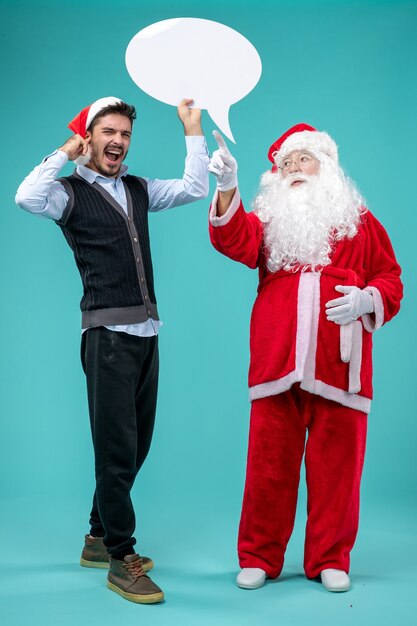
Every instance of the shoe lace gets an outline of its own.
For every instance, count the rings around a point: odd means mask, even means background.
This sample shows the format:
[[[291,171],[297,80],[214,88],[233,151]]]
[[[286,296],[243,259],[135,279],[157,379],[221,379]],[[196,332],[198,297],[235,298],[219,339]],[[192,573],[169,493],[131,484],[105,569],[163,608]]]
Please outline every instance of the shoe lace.
[[[145,575],[145,571],[143,569],[141,558],[136,560],[130,563],[125,563],[125,566],[127,570],[129,575],[132,579],[133,580],[135,580],[140,577]]]

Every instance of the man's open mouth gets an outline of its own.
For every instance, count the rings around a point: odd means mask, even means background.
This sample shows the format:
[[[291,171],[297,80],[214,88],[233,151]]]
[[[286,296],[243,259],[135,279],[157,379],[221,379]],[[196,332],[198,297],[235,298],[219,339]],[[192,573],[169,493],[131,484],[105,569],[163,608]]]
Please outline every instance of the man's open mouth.
[[[118,150],[113,150],[109,149],[104,152],[105,158],[106,156],[107,161],[114,165],[119,163],[121,161],[122,157],[122,152]]]

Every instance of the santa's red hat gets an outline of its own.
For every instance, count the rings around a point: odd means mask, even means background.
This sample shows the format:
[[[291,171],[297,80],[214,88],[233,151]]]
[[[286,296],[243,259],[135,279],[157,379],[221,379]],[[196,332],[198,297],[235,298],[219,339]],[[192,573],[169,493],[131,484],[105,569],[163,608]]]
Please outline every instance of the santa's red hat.
[[[338,161],[338,153],[336,144],[330,136],[325,132],[321,132],[309,125],[304,123],[299,123],[288,130],[272,144],[268,152],[268,158],[273,164],[272,171],[276,172],[278,168],[278,164],[283,157],[294,150],[309,150],[323,152],[336,162]]]
[[[81,135],[81,137],[85,138],[86,132],[97,114],[105,108],[123,102],[119,98],[111,97],[106,97],[99,99],[90,105],[86,107],[72,119],[68,126],[74,133]]]

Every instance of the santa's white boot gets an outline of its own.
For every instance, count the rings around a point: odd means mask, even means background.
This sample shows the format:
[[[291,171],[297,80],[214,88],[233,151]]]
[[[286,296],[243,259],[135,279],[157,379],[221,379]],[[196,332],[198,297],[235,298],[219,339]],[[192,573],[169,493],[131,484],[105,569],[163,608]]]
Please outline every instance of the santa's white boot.
[[[321,572],[321,581],[326,590],[333,592],[344,592],[350,590],[350,580],[348,575],[345,571],[336,569],[330,569],[326,569]]]
[[[265,571],[259,568],[243,568],[238,575],[236,581],[237,585],[242,588],[247,589],[256,589],[263,586],[265,582],[266,576]]]

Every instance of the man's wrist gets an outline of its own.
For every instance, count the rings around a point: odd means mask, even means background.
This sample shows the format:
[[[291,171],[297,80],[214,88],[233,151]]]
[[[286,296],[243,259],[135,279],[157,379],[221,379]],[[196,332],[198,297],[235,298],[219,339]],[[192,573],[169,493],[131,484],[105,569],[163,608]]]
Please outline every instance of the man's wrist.
[[[57,149],[57,153],[60,153],[66,156],[68,161],[69,159],[70,161],[69,157],[70,157],[69,153],[65,147],[63,146],[61,146],[61,147]]]
[[[199,125],[184,125],[184,132],[185,136],[202,136],[203,134],[201,124],[197,124]]]

